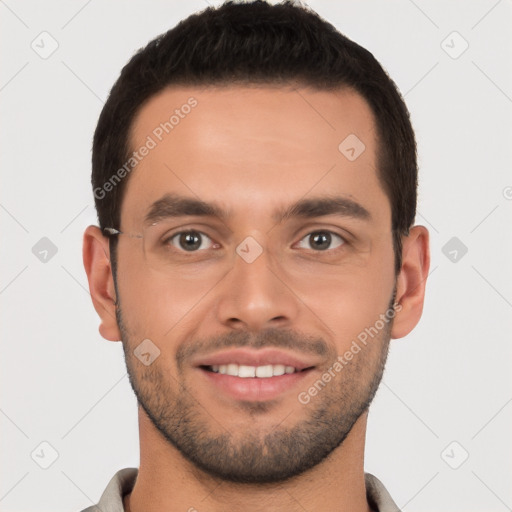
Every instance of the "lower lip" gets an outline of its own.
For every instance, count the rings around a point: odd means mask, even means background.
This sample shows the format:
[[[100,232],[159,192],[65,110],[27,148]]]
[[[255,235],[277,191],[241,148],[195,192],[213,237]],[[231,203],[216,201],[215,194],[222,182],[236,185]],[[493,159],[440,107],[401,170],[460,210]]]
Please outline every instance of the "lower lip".
[[[251,377],[247,378],[243,378],[209,371],[202,368],[198,368],[212,384],[231,397],[240,400],[261,401],[273,399],[297,386],[313,369],[309,369],[291,374],[287,374],[266,378]]]

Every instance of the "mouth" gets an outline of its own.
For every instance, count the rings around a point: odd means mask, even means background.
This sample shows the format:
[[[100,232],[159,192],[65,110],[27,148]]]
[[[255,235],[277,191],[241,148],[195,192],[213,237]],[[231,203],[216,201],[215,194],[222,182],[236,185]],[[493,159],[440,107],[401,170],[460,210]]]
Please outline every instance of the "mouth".
[[[195,369],[199,373],[202,384],[207,391],[213,390],[215,398],[226,397],[237,400],[254,401],[261,401],[274,399],[291,394],[294,390],[298,392],[306,388],[304,381],[319,365],[321,361],[308,360],[301,354],[269,347],[264,349],[255,350],[244,347],[212,354],[192,362]],[[301,389],[297,389],[301,383]]]
[[[280,398],[284,398],[293,392],[294,397],[302,390],[306,389],[305,379],[314,371],[315,367],[308,367],[300,369],[291,366],[279,365],[248,366],[231,363],[220,365],[202,365],[197,368],[205,380],[205,388],[214,392],[215,399],[221,396],[238,401],[245,401],[262,402]]]
[[[200,368],[206,371],[219,374],[242,378],[252,378],[265,379],[307,371],[315,367],[312,366],[300,369],[293,366],[277,364],[271,364],[258,366],[242,365],[234,363],[227,363],[229,364],[213,365],[201,365]]]

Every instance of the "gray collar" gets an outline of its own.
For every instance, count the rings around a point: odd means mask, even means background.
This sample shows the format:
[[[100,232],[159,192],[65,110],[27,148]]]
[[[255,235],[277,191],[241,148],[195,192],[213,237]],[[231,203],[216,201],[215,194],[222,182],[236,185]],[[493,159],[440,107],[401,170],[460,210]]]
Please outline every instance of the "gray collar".
[[[138,472],[138,468],[125,468],[117,472],[109,482],[97,505],[86,508],[81,512],[124,512],[123,501],[123,496],[131,492],[135,484]],[[369,504],[375,512],[401,512],[383,484],[378,478],[369,473],[365,473],[365,480],[367,495],[367,499]]]

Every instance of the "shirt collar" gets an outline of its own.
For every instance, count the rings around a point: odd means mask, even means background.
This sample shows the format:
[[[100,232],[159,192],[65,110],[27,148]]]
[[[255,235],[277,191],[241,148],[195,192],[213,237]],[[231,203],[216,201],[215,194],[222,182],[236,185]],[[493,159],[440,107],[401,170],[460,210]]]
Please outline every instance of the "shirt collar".
[[[123,496],[131,492],[135,484],[138,472],[138,468],[125,468],[118,471],[109,482],[100,499],[96,507],[92,506],[81,512],[97,512],[98,508],[102,512],[124,512],[123,500]],[[400,511],[382,482],[376,477],[369,473],[365,473],[365,481],[368,503],[372,507],[372,511],[379,512],[400,512]]]

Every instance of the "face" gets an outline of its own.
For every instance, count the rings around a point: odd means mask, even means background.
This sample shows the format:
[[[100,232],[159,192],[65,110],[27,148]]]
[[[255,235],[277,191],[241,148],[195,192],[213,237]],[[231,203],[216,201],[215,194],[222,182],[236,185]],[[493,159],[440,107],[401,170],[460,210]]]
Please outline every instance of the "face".
[[[132,148],[151,147],[129,176],[121,211],[121,231],[137,236],[119,236],[117,252],[117,314],[130,380],[142,408],[163,437],[196,467],[216,477],[237,482],[280,482],[320,463],[341,444],[373,398],[383,372],[392,325],[395,284],[390,205],[377,176],[375,123],[369,106],[357,93],[348,90],[331,92],[289,88],[232,86],[228,88],[171,88],[150,99],[133,122]],[[175,113],[171,128],[164,124]]]

